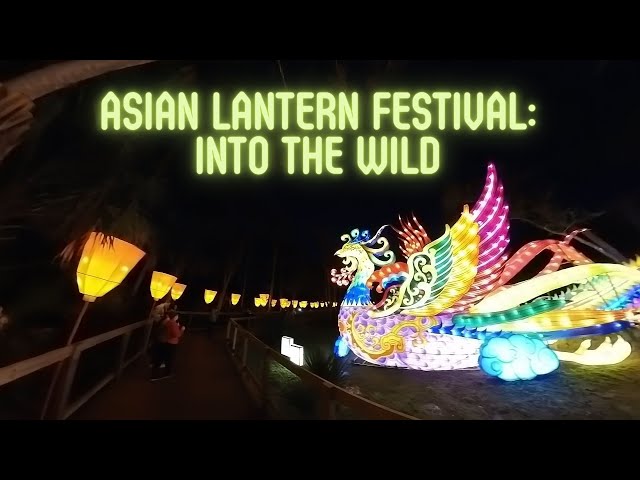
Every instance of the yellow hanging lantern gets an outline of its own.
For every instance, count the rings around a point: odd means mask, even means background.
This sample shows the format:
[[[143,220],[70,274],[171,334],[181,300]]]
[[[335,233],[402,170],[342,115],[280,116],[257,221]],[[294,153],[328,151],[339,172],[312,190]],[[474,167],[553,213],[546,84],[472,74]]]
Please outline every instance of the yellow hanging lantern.
[[[174,283],[174,284],[171,289],[171,298],[175,301],[176,301],[181,297],[187,286],[187,285],[179,283]]]
[[[236,305],[237,305],[242,295],[233,293],[232,295],[231,293],[231,304],[235,306]]]
[[[306,308],[308,305],[308,301],[299,301],[299,304],[300,308]]]
[[[212,303],[215,298],[217,294],[217,291],[216,291],[205,289],[204,294],[204,299],[206,304],[208,304]]]
[[[154,300],[158,301],[166,296],[169,292],[176,281],[177,277],[158,271],[154,271],[152,275],[150,287],[151,294]]]
[[[79,290],[84,296],[85,302],[93,302],[98,298],[103,296],[121,283],[146,253],[131,244],[117,238],[112,238],[112,242],[106,240],[104,233],[92,232],[84,246],[81,259],[77,269],[77,282]]]
[[[260,294],[260,297],[263,303],[263,305],[267,305],[270,296],[267,292],[266,294]]]
[[[256,307],[260,307],[263,306],[261,298],[257,297],[254,298],[254,303]]]
[[[280,307],[282,308],[286,308],[287,306],[288,299],[284,298],[282,298],[278,301],[280,302]]]
[[[271,307],[275,307],[277,304],[277,300],[273,299],[272,301],[271,299]]]
[[[298,304],[298,300],[292,300],[292,304],[293,308],[297,308]]]

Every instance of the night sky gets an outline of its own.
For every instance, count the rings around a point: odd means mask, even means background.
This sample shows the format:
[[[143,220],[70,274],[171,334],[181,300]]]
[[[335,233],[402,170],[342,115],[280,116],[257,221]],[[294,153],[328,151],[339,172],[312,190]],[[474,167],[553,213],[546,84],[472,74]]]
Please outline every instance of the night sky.
[[[304,298],[323,294],[331,268],[342,266],[332,253],[341,246],[340,236],[353,228],[376,229],[386,223],[396,223],[398,215],[415,213],[433,239],[442,233],[445,223],[454,224],[465,202],[473,203],[482,190],[488,161],[494,161],[504,184],[508,201],[517,196],[533,202],[550,191],[559,208],[579,207],[607,212],[592,226],[599,235],[628,255],[636,254],[640,227],[637,161],[640,99],[640,62],[606,61],[366,61],[282,61],[282,74],[275,60],[256,61],[192,62],[165,61],[105,75],[51,96],[66,99],[42,138],[33,161],[85,162],[88,177],[94,176],[126,146],[131,156],[119,167],[123,177],[133,170],[161,175],[167,184],[162,196],[147,213],[164,237],[170,237],[174,249],[184,251],[195,265],[180,276],[199,299],[202,288],[221,288],[223,266],[230,251],[245,245],[241,258],[248,266],[247,296],[268,290],[274,246],[279,252],[276,295]],[[363,178],[348,175],[318,179],[280,175],[275,167],[265,177],[196,176],[193,153],[194,132],[174,133],[105,134],[97,131],[97,100],[108,90],[197,90],[203,95],[216,90],[230,96],[238,90],[284,91],[283,76],[287,91],[341,89],[358,90],[364,103],[373,90],[517,92],[524,99],[521,105],[536,104],[536,126],[524,133],[434,132],[442,148],[441,169],[434,176]],[[512,222],[512,251],[528,241],[548,235],[517,222]],[[20,177],[22,170],[11,164],[23,153],[17,150],[2,165],[6,182]],[[0,78],[5,80],[33,66],[3,63]],[[171,270],[173,255],[159,257],[158,269]],[[244,266],[231,282],[234,290],[242,288]],[[57,102],[56,98],[45,98],[35,105]],[[461,190],[471,192],[471,199],[456,193]],[[345,158],[344,164],[355,164],[355,158]],[[386,232],[395,248],[395,234]]]

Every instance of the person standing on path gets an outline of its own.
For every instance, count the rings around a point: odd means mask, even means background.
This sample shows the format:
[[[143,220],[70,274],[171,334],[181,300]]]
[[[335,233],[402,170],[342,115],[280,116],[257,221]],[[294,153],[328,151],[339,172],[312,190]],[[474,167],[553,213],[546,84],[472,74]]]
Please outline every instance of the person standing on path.
[[[161,326],[163,335],[158,346],[159,348],[158,363],[155,367],[152,373],[152,380],[157,380],[170,377],[174,374],[177,349],[181,338],[186,328],[178,323],[178,314],[174,311],[169,311],[163,321]]]

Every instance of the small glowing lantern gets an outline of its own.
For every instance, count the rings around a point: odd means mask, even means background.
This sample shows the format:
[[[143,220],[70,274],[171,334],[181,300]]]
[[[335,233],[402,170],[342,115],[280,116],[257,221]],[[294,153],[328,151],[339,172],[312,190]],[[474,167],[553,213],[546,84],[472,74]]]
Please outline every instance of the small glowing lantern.
[[[282,336],[281,341],[281,354],[285,356],[289,356],[289,348],[291,344],[293,344],[294,341],[292,337],[284,336]]]
[[[292,337],[284,336],[281,339],[281,354],[290,358],[293,363],[299,366],[302,366],[304,362],[304,351],[303,347],[294,343],[294,339]]]
[[[332,306],[335,307],[337,307],[337,302],[333,302]]]
[[[142,250],[131,244],[114,237],[112,242],[107,240],[102,233],[92,232],[83,249],[82,256],[77,269],[77,281],[79,290],[84,296],[85,302],[93,302],[98,298],[103,296],[120,284],[145,254]]]
[[[281,298],[280,300],[280,304],[281,308],[286,308],[288,305],[288,299],[284,298]]]
[[[298,300],[292,300],[292,304],[293,308],[297,308],[298,304]]]
[[[271,299],[271,307],[275,307],[277,303],[277,300],[273,299],[272,301]]]
[[[171,298],[175,301],[176,301],[181,297],[187,286],[187,285],[179,283],[174,283],[174,284],[171,289]]]
[[[231,304],[235,306],[236,305],[237,305],[242,295],[233,293],[232,295],[231,293]]]
[[[261,298],[257,297],[254,298],[254,303],[256,307],[260,307],[263,306]]]
[[[151,294],[155,301],[158,301],[166,296],[169,292],[176,281],[177,277],[158,271],[153,271],[152,276],[150,287]]]
[[[260,297],[264,305],[266,306],[268,302],[270,294],[269,296],[268,292],[267,294],[260,294]]]
[[[308,305],[308,301],[300,301],[299,304],[300,308],[306,308]]]
[[[215,298],[217,294],[217,291],[216,291],[205,289],[204,294],[204,299],[206,304],[208,304],[212,303]]]
[[[290,352],[289,357],[293,363],[299,366],[303,366],[304,362],[304,350],[302,346],[295,344],[291,344],[289,352]]]

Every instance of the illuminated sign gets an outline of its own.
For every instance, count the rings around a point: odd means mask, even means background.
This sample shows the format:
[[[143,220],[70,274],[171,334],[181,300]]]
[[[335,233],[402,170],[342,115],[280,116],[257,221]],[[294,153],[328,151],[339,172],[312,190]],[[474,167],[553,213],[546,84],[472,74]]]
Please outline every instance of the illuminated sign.
[[[398,92],[380,91],[367,96],[358,93],[302,92],[240,92],[228,99],[220,93],[171,92],[119,92],[109,91],[100,99],[100,130],[105,131],[195,132],[195,149],[192,159],[196,174],[217,176],[249,174],[262,175],[275,168],[290,175],[342,175],[346,169],[354,169],[362,175],[431,175],[439,171],[442,154],[440,142],[433,132],[454,131],[522,132],[536,125],[534,114],[536,106],[530,102],[525,108],[516,92],[459,92],[437,91]]]
[[[301,346],[294,343],[294,338],[286,336],[282,336],[281,341],[281,354],[284,356],[289,357],[294,364],[301,366],[304,364],[304,348]]]

